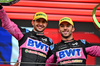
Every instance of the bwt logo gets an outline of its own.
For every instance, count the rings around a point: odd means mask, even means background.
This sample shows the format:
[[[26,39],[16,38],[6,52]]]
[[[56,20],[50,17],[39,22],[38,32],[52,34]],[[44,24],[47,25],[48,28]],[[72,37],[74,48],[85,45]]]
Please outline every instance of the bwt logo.
[[[64,58],[65,57],[70,57],[75,56],[76,53],[78,57],[79,56],[82,56],[80,55],[81,49],[79,48],[75,49],[69,49],[58,52],[60,59]]]
[[[45,49],[46,53],[49,47],[47,47],[49,46],[41,42],[35,40],[29,39],[28,40],[27,46],[34,47],[38,49],[40,48],[42,51],[44,47]]]

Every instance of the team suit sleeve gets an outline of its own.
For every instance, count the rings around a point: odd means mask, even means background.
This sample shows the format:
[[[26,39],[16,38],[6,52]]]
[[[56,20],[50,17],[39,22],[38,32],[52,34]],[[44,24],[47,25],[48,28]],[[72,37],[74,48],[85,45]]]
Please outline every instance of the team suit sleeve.
[[[54,47],[54,44],[50,46],[50,51],[51,49],[52,54],[46,61],[46,62],[45,66],[57,66],[59,65],[56,65],[55,58],[55,57],[52,51],[53,51]],[[55,63],[55,64],[51,64],[54,63]]]
[[[54,62],[55,59],[54,59],[54,54],[53,54],[46,60],[46,63],[45,66],[57,66],[58,65],[52,64],[52,63],[56,63]],[[51,64],[50,63],[51,63]]]
[[[100,45],[98,44],[99,45],[88,43],[87,42],[88,47],[86,47],[86,53],[87,53],[92,56],[100,57]]]
[[[16,24],[10,20],[2,6],[0,4],[0,18],[2,23],[2,27],[5,29],[18,40],[20,40],[23,36],[22,32],[20,30]]]
[[[85,45],[85,47],[86,53],[92,56],[100,57],[100,44],[93,43],[89,43],[85,40],[81,40]]]
[[[47,56],[47,60],[52,54],[52,49],[51,51],[50,46],[49,49]],[[50,43],[49,46],[51,45],[53,45],[53,41],[50,37],[49,39]]]

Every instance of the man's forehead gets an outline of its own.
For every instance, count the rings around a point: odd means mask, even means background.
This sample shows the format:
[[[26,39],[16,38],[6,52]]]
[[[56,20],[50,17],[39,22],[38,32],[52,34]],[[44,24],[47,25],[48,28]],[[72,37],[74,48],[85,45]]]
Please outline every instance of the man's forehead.
[[[48,21],[47,21],[43,18],[38,18],[40,19],[36,19],[36,21],[40,21],[48,23]]]

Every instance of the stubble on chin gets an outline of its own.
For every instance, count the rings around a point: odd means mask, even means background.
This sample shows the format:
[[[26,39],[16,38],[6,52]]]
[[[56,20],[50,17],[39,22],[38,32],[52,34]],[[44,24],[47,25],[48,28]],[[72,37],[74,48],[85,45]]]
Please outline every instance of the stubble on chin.
[[[66,39],[67,38],[68,38],[72,35],[70,34],[66,36],[61,33],[61,36]]]

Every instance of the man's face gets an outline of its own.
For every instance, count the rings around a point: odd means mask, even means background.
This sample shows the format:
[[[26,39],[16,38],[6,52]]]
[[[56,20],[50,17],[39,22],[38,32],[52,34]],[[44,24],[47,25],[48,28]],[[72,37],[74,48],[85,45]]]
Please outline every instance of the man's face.
[[[75,30],[73,26],[67,22],[62,22],[59,26],[59,31],[61,34],[63,38],[67,38],[71,36],[72,36],[72,32],[74,32],[74,30]]]
[[[33,30],[39,32],[43,32],[47,25],[47,21],[45,19],[41,18],[38,19],[32,22],[33,28],[34,26]]]

